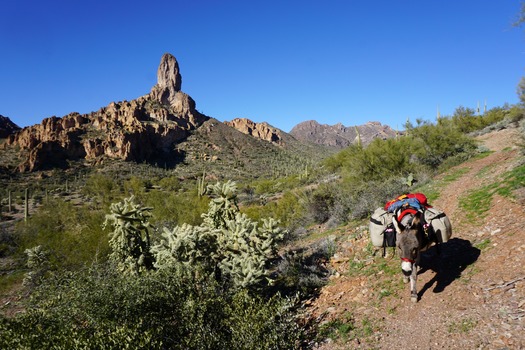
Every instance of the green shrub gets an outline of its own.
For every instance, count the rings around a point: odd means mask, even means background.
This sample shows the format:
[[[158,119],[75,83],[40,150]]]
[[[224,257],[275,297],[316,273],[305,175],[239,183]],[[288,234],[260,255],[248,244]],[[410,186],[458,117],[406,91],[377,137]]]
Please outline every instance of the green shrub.
[[[0,317],[0,349],[36,348],[75,349],[287,349],[297,349],[303,334],[295,319],[296,301],[276,296],[267,300],[252,296],[243,290],[233,294],[224,292],[213,279],[204,274],[188,273],[187,267],[175,266],[168,270],[132,276],[125,276],[106,266],[95,265],[74,272],[54,276],[36,289],[27,310],[10,319]]]
[[[21,252],[39,245],[49,252],[49,256],[52,266],[77,266],[98,259],[104,260],[109,251],[107,235],[102,229],[101,224],[104,219],[104,213],[99,210],[95,210],[89,206],[76,206],[61,199],[49,198],[49,200],[41,206],[31,215],[26,223],[21,222],[16,227],[16,233],[19,238],[20,244],[19,248]]]
[[[185,223],[192,225],[200,225],[202,222],[201,214],[207,211],[209,198],[205,196],[199,196],[196,189],[190,191],[178,192],[168,192],[161,190],[153,189],[145,196],[144,201],[145,205],[153,208],[151,220],[152,224],[159,224],[165,226],[181,225]]]
[[[286,191],[280,198],[262,205],[251,205],[242,208],[242,212],[246,213],[252,220],[259,221],[264,217],[271,217],[280,222],[282,226],[291,230],[297,227],[297,226],[307,224],[305,221],[306,215],[306,204],[308,201],[308,194],[299,190],[292,191]]]
[[[86,180],[86,184],[82,189],[82,193],[88,197],[96,201],[102,207],[108,206],[111,202],[113,200],[120,195],[120,190],[112,177],[98,173],[94,173]]]

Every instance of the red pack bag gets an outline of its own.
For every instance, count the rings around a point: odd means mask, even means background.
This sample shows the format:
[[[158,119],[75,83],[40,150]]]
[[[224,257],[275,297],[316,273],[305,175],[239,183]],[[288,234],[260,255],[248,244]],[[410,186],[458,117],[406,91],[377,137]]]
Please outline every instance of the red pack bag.
[[[387,202],[384,207],[384,209],[388,211],[388,208],[393,204],[399,201],[410,198],[415,198],[423,207],[427,208],[431,208],[432,207],[428,204],[428,200],[426,196],[422,193],[407,193],[409,194],[404,194],[392,200]]]

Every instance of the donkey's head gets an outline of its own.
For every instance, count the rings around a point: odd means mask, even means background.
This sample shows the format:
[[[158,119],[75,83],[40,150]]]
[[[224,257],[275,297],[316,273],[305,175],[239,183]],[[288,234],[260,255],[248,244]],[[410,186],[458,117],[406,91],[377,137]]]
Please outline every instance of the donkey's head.
[[[407,220],[406,226],[397,225],[398,233],[396,244],[402,261],[401,264],[402,271],[405,276],[410,276],[416,268],[416,265],[419,261],[420,247],[420,243],[418,239],[419,234],[422,229],[421,213],[411,214],[411,220]]]

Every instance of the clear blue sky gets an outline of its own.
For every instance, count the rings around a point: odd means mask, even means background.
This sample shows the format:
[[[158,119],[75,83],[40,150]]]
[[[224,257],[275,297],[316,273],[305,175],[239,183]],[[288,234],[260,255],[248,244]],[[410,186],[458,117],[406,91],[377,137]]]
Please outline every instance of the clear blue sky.
[[[299,122],[313,119],[324,124],[342,123],[349,127],[375,120],[400,129],[406,120],[419,118],[434,121],[438,105],[442,115],[451,115],[458,106],[475,108],[486,100],[488,108],[517,103],[516,86],[525,72],[525,30],[511,27],[520,9],[520,0],[351,0],[301,1],[271,0],[260,1],[238,0],[130,1],[92,0],[2,0],[0,7],[0,112],[21,126],[32,125],[53,114],[60,117],[74,111],[87,114],[114,101],[131,100],[147,93],[156,82],[156,72],[162,53],[171,52],[178,60],[182,76],[182,89],[196,100],[198,110],[222,121],[244,116],[258,122],[265,121],[287,132]]]

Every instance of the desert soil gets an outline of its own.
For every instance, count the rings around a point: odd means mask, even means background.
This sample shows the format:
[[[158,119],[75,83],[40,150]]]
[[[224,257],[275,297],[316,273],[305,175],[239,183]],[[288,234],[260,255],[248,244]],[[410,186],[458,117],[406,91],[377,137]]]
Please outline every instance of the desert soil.
[[[440,256],[430,253],[423,256],[417,284],[420,300],[416,303],[410,302],[409,285],[402,283],[401,273],[388,274],[383,271],[370,275],[349,273],[350,263],[376,264],[385,263],[398,265],[398,257],[390,253],[390,257],[373,256],[365,251],[368,240],[366,229],[361,228],[362,234],[347,232],[347,239],[330,263],[334,272],[330,283],[322,289],[318,298],[312,301],[309,310],[314,316],[325,320],[336,319],[351,319],[356,329],[367,324],[368,332],[361,331],[335,341],[322,341],[315,347],[320,350],[363,349],[525,349],[525,187],[518,191],[513,198],[494,196],[488,215],[474,221],[468,218],[457,202],[471,191],[503,179],[501,175],[513,168],[520,159],[518,143],[520,138],[518,129],[512,128],[489,133],[478,138],[481,144],[493,151],[488,157],[472,159],[448,172],[462,175],[453,181],[443,181],[439,199],[430,204],[445,211],[453,226],[453,238],[442,247]],[[388,284],[389,279],[397,282]]]

